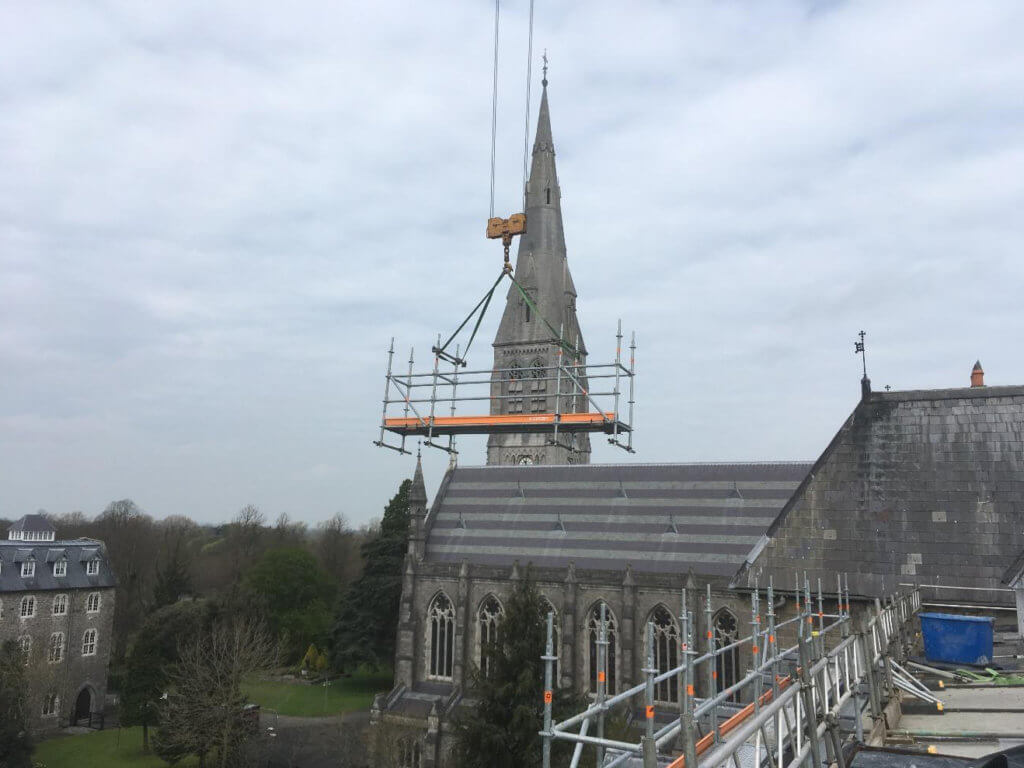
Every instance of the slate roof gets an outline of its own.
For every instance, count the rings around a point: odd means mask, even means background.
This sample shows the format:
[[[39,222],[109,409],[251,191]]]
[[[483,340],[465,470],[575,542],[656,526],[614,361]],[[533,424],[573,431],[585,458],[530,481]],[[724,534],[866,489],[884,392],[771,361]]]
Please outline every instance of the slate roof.
[[[1024,548],[1024,386],[873,393],[854,410],[738,574],[733,584],[751,586],[756,575],[763,586],[770,574],[778,585],[792,585],[794,568],[807,569],[813,584],[820,575],[825,585],[834,584],[836,570],[848,572],[852,594],[872,597],[895,591],[899,582],[997,588],[1007,568]],[[943,593],[942,599],[1005,601],[1007,593]]]
[[[7,531],[46,532],[54,532],[55,528],[53,526],[45,516],[37,514],[26,514],[12,524]]]
[[[635,572],[684,573],[691,569],[703,575],[731,576],[808,472],[810,463],[733,464],[593,465],[458,467],[447,473],[427,521],[425,561],[510,567],[517,559],[523,565],[564,568],[574,561],[576,568],[623,571],[628,562]]]
[[[0,593],[45,590],[60,590],[115,587],[116,580],[108,559],[104,556],[101,542],[89,539],[66,540],[68,541],[42,542],[35,545],[21,541],[0,540]],[[67,559],[66,576],[54,577],[52,563],[58,559],[61,550]],[[22,578],[20,563],[33,558],[36,564],[34,577]],[[100,557],[99,573],[95,575],[86,575],[86,562],[95,557]]]

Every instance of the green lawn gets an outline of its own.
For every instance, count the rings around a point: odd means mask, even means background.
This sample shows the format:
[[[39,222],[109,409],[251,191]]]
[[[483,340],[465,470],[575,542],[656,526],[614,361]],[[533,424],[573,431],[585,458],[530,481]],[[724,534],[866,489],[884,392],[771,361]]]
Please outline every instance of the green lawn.
[[[369,708],[376,693],[385,692],[391,690],[393,677],[389,670],[372,672],[360,671],[349,677],[332,681],[328,685],[260,680],[249,681],[243,689],[251,701],[259,704],[265,709],[274,710],[283,715],[314,717],[339,714]]]
[[[82,735],[60,737],[40,742],[33,758],[49,768],[166,768],[167,764],[152,754],[143,756],[141,748],[142,736],[140,727],[104,730]],[[183,768],[198,765],[198,760],[190,759],[176,764]]]

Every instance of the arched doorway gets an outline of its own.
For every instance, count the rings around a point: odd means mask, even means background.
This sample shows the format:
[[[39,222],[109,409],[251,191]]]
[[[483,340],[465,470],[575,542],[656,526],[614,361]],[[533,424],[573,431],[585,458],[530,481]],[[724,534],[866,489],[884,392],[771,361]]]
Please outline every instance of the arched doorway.
[[[92,711],[92,695],[89,687],[84,687],[78,695],[75,705],[73,718],[73,722],[77,724],[81,721],[89,719]]]

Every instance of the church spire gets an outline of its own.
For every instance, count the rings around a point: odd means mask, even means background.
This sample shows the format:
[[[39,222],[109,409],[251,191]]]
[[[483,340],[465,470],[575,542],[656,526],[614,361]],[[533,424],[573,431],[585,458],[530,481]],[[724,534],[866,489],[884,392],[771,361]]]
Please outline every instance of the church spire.
[[[510,286],[505,307],[494,342],[495,369],[553,371],[559,360],[551,329],[561,330],[563,340],[586,356],[586,352],[576,315],[576,292],[568,266],[548,93],[546,59],[529,179],[525,191],[526,232],[520,237],[514,275],[532,301],[526,303],[516,285]],[[548,435],[505,434],[491,436],[488,443],[488,464],[531,463],[558,464],[589,461],[589,438],[585,435],[566,437],[566,445],[550,446]],[[492,400],[491,415],[551,412],[555,411],[554,392],[557,385],[554,374],[538,375],[526,389],[514,375],[492,385],[506,397]]]
[[[417,461],[413,479],[408,494],[408,498],[410,507],[415,504],[425,506],[427,502],[427,498],[420,454],[418,450],[417,455]]]

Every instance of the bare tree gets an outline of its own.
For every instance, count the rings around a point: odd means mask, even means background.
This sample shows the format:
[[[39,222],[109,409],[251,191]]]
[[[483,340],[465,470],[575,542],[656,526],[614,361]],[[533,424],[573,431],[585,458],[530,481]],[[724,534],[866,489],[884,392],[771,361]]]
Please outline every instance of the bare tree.
[[[244,746],[251,732],[243,711],[246,700],[241,688],[245,676],[273,667],[279,659],[278,645],[264,625],[244,619],[217,622],[210,631],[196,638],[179,649],[179,661],[170,675],[170,693],[165,704],[156,746],[158,754],[181,757],[187,754],[198,755],[202,766],[211,755],[217,768],[229,768],[245,764]]]
[[[266,519],[263,513],[253,505],[246,505],[239,512],[234,519],[229,530],[228,538],[231,552],[233,580],[237,580],[241,573],[243,566],[252,561],[261,547]]]
[[[339,512],[328,520],[321,522],[318,526],[318,540],[316,544],[317,554],[322,566],[331,576],[333,581],[342,588],[349,584],[357,578],[361,569],[361,559],[359,553],[359,542],[343,514]]]

